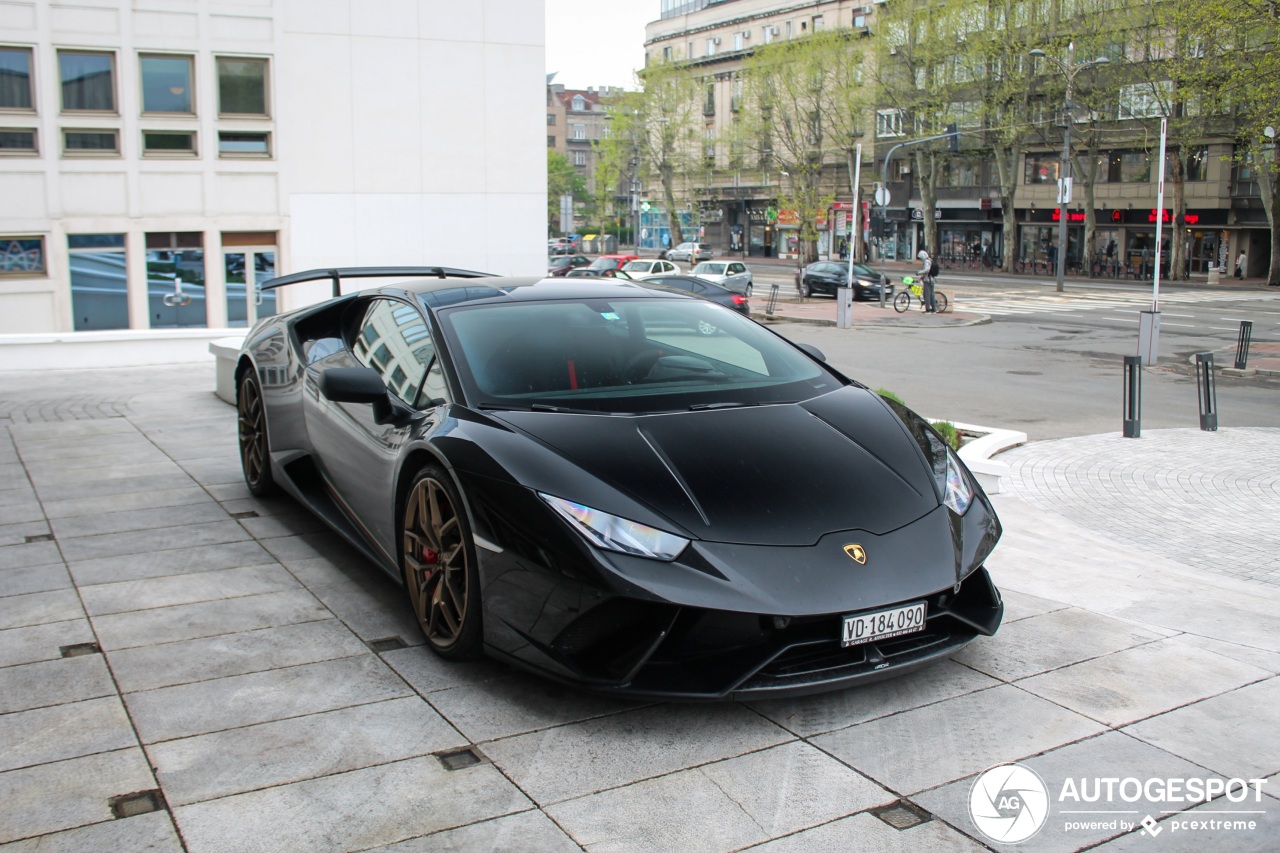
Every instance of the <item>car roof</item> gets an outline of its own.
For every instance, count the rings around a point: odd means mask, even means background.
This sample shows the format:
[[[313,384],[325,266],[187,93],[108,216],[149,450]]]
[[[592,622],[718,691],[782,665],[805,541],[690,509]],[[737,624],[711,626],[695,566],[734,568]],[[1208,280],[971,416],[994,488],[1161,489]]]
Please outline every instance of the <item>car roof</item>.
[[[406,292],[415,295],[425,295],[470,288],[478,291],[462,301],[472,301],[489,297],[523,301],[545,301],[569,299],[644,297],[658,295],[667,296],[666,292],[660,294],[640,281],[613,279],[579,278],[575,279],[536,277],[515,277],[495,276],[480,279],[420,278],[389,283],[378,290],[388,293]]]

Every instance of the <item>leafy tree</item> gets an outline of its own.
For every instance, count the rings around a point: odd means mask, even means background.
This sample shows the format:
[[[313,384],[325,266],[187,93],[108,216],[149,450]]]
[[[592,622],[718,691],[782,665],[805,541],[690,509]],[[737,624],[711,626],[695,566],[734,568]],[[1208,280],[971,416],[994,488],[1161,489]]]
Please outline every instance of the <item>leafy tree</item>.
[[[549,149],[547,153],[547,195],[548,229],[549,234],[559,231],[560,211],[560,200],[563,195],[570,195],[575,201],[586,197],[586,180],[562,153]]]
[[[851,158],[862,101],[849,90],[856,85],[859,62],[846,32],[829,31],[765,45],[746,61],[742,70],[744,106],[736,130],[736,145],[754,152],[763,171],[781,174],[779,202],[782,207],[797,212],[802,265],[817,259],[817,221],[824,216],[835,196],[833,182],[823,180],[824,165],[848,151]]]

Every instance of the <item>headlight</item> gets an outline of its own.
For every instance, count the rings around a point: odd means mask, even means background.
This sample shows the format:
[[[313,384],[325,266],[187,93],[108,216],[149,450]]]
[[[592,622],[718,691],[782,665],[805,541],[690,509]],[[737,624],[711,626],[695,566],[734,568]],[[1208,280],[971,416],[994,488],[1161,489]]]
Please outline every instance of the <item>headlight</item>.
[[[685,538],[632,521],[602,512],[593,508],[539,492],[539,496],[564,518],[590,542],[597,547],[618,552],[667,561],[675,559],[690,541]]]
[[[948,449],[945,476],[945,483],[941,483],[944,493],[944,504],[958,515],[964,515],[971,504],[974,496],[972,488],[954,453]]]

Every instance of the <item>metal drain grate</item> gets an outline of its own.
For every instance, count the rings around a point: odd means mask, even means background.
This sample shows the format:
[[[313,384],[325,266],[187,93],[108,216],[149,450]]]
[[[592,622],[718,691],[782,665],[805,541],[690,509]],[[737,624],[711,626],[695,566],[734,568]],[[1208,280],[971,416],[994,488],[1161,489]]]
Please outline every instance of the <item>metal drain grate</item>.
[[[932,816],[927,812],[917,806],[900,800],[887,806],[871,810],[874,815],[890,826],[901,831],[917,826],[931,820]]]
[[[260,517],[258,512],[252,510],[230,513],[232,519],[240,520],[244,519]]]
[[[153,789],[118,796],[109,799],[108,803],[113,816],[118,819],[164,810],[166,806],[162,793],[157,789]]]
[[[97,643],[91,642],[61,646],[60,651],[62,658],[68,658],[101,653],[101,649]]]
[[[402,639],[398,635],[393,637],[383,638],[369,641],[367,644],[370,649],[376,653],[380,653],[405,648],[409,645]]]
[[[475,747],[469,746],[464,748],[433,753],[447,771],[454,771],[483,763],[484,758]]]

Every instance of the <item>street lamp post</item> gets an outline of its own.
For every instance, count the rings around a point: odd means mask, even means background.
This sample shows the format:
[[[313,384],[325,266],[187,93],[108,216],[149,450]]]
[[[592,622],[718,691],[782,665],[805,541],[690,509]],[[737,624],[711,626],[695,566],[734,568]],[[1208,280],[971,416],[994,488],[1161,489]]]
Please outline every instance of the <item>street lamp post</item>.
[[[1070,42],[1067,47],[1066,62],[1049,57],[1042,49],[1033,49],[1029,55],[1044,58],[1055,64],[1066,78],[1066,91],[1064,101],[1063,120],[1064,128],[1060,178],[1058,184],[1059,226],[1056,266],[1056,291],[1062,293],[1065,289],[1065,271],[1067,244],[1068,205],[1071,199],[1072,164],[1071,159],[1071,112],[1074,106],[1072,99],[1075,75],[1083,69],[1110,62],[1108,58],[1103,56],[1076,65],[1074,43]]]

